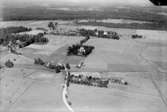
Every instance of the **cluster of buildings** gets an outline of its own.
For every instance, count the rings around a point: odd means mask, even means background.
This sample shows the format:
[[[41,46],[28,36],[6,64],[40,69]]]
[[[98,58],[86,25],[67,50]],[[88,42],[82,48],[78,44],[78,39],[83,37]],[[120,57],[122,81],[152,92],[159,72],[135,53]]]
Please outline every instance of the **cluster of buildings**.
[[[118,78],[113,78],[109,80],[111,81],[110,82],[112,83],[124,85],[128,85],[128,82],[122,79]]]
[[[90,39],[89,36],[86,36],[86,38],[82,40],[81,40],[79,44],[75,44],[71,46],[68,47],[67,55],[71,55],[84,56],[86,57],[87,56],[93,51],[94,47],[95,46],[82,45]]]
[[[106,38],[119,40],[120,38],[119,34],[117,32],[111,31],[107,31],[94,29],[94,30],[80,29],[79,31],[80,35],[85,36],[94,36],[100,38]]]

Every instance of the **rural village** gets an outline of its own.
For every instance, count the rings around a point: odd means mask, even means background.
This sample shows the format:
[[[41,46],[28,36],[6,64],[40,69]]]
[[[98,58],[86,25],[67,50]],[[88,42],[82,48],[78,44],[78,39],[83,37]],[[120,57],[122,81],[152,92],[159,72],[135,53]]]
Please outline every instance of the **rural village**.
[[[104,19],[100,19],[103,17],[103,13],[98,10],[95,10],[96,13],[93,18],[85,16],[91,14],[91,10],[85,12],[81,10],[81,15],[75,11],[70,11],[64,8],[63,11],[68,12],[66,20],[60,19],[48,19],[49,15],[43,18],[47,20],[38,20],[34,19],[26,20],[8,20],[7,15],[7,21],[0,21],[0,106],[0,112],[166,112],[167,108],[167,44],[167,32],[164,27],[158,27],[163,24],[162,20],[157,23],[154,19],[149,20],[145,20],[140,16],[143,20],[133,20],[129,17],[137,18],[134,14],[125,19],[119,19],[122,17],[113,18],[107,18],[108,14],[106,12]],[[117,10],[113,8],[113,14],[120,10],[124,12],[125,9],[121,7]],[[75,19],[70,19],[70,13]],[[133,14],[137,13],[137,11],[132,10]],[[47,9],[54,12],[55,9]],[[59,9],[58,14],[62,13]],[[76,13],[75,17],[71,14]],[[65,13],[62,17],[66,17]],[[155,16],[156,20],[159,17]],[[127,12],[129,13],[130,7]]]

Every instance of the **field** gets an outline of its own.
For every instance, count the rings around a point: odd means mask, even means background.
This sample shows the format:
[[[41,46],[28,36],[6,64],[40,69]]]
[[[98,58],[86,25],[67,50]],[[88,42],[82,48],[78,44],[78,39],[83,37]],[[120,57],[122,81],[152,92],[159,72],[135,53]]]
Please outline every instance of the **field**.
[[[90,40],[85,44],[94,46],[95,50],[86,58],[75,56],[66,56],[66,53],[68,46],[78,42],[84,38],[80,36],[67,36],[48,34],[44,36],[49,39],[49,43],[45,45],[40,45],[34,44],[18,50],[22,55],[13,54],[8,52],[7,49],[1,46],[0,52],[1,52],[0,62],[2,66],[8,59],[13,61],[15,65],[14,68],[8,68],[4,67],[0,70],[1,88],[0,97],[1,95],[0,107],[0,111],[5,112],[36,112],[40,111],[45,112],[66,112],[70,111],[66,107],[63,101],[62,96],[64,77],[63,73],[56,74],[54,71],[51,71],[40,66],[34,65],[34,58],[39,57],[46,61],[57,63],[64,63],[68,62],[72,65],[76,65],[83,61],[85,66],[77,71],[80,72],[88,72],[92,73],[96,72],[100,73],[100,77],[109,78],[115,77],[116,78],[122,78],[128,82],[128,86],[111,83],[108,88],[91,87],[82,85],[70,84],[68,96],[72,104],[71,106],[75,112],[109,112],[113,111],[118,112],[149,112],[147,111],[156,112],[166,112],[167,108],[167,91],[166,87],[167,83],[167,40],[167,31],[134,29],[112,28],[99,26],[83,25],[77,25],[70,21],[56,21],[61,24],[58,27],[64,30],[75,30],[79,28],[95,29],[94,28],[102,29],[106,31],[115,31],[120,34],[120,40],[105,39],[92,37],[90,37]],[[38,27],[47,28],[48,21],[20,21],[18,22],[8,21],[0,27],[23,25],[35,29]],[[145,36],[141,39],[131,39],[131,34],[137,34]]]

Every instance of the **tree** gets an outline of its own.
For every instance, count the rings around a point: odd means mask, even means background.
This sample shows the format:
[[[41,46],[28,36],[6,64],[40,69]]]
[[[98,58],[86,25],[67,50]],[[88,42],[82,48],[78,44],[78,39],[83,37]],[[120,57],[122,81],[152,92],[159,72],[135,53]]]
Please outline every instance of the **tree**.
[[[55,24],[53,22],[49,22],[48,26],[50,29],[51,30],[55,30]]]
[[[40,65],[44,65],[45,63],[42,59],[38,58],[36,59],[34,59],[34,64]]]
[[[12,68],[14,65],[15,64],[11,61],[9,60],[5,62],[5,66],[9,68]]]
[[[71,68],[69,63],[65,63],[67,64],[65,65],[67,69],[70,69]]]
[[[55,29],[57,29],[58,24],[59,23],[55,22]]]

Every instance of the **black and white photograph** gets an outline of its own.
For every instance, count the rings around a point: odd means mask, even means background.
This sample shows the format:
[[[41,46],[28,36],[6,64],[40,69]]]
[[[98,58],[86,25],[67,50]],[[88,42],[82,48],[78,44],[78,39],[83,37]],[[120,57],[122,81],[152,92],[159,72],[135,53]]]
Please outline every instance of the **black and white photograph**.
[[[0,0],[0,112],[167,112],[167,3],[162,0]]]

